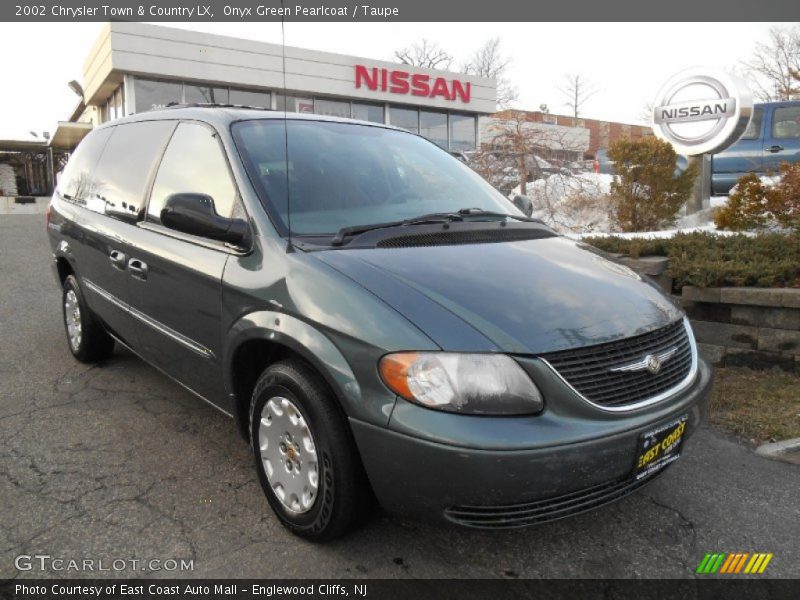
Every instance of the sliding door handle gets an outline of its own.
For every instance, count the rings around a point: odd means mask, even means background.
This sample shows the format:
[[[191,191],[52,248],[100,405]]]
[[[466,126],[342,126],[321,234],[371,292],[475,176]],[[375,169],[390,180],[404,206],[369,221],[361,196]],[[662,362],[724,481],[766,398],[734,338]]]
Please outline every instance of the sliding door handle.
[[[128,259],[126,254],[120,251],[115,249],[109,253],[109,259],[114,267],[120,270],[125,270],[127,262]]]
[[[128,263],[128,269],[132,276],[138,279],[143,280],[147,280],[148,270],[148,265],[139,259],[130,259]]]

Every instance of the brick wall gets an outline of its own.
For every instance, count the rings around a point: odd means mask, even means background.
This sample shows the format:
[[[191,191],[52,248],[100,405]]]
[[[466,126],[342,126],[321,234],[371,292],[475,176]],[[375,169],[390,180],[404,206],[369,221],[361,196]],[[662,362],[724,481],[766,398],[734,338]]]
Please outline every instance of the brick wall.
[[[562,115],[545,114],[539,111],[523,111],[528,119],[535,122],[555,119],[555,124],[572,127],[582,127],[588,129],[590,133],[589,147],[586,152],[587,156],[594,157],[599,148],[608,148],[610,144],[624,137],[636,139],[653,135],[651,129],[646,126],[581,118],[576,119],[572,116]],[[498,118],[507,118],[512,111],[502,111],[492,116]]]
[[[714,364],[745,366],[760,368],[776,366],[786,370],[800,372],[800,289],[762,288],[705,288],[683,287],[681,301],[691,320],[700,352]]]

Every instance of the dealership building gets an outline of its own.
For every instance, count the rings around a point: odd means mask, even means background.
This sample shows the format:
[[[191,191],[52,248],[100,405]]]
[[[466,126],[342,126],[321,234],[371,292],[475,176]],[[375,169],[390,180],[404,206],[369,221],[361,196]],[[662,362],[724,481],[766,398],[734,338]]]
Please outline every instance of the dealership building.
[[[352,56],[310,50],[236,38],[139,23],[113,22],[105,26],[85,61],[83,70],[82,103],[73,120],[98,124],[127,115],[165,107],[171,103],[214,103],[243,105],[294,112],[322,114],[390,124],[417,132],[452,152],[473,150],[479,142],[478,117],[496,111],[496,80]]]

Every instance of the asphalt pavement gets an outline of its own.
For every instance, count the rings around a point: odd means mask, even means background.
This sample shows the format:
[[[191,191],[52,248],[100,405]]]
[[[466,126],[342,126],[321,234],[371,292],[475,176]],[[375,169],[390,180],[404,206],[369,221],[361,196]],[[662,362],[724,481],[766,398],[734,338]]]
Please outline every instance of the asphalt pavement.
[[[446,528],[377,513],[355,534],[325,545],[314,545],[290,535],[273,516],[259,486],[248,447],[237,434],[231,421],[126,351],[118,350],[109,362],[92,367],[75,362],[68,351],[60,315],[60,293],[50,270],[50,254],[42,215],[0,215],[0,578],[115,574],[16,568],[17,557],[42,555],[69,560],[145,560],[192,559],[194,569],[181,575],[200,577],[468,578],[473,577],[691,577],[706,552],[773,552],[765,577],[800,577],[800,466],[760,458],[750,449],[710,429],[702,429],[688,442],[683,455],[663,476],[639,492],[609,506],[562,521],[523,530],[491,532]],[[119,571],[120,576],[177,576],[181,573]]]

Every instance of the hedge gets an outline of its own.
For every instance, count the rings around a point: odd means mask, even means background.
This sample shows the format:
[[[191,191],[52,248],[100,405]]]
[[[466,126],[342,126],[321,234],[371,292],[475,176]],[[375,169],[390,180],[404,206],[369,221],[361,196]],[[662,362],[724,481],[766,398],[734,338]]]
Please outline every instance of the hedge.
[[[670,258],[668,274],[674,279],[674,287],[677,291],[686,285],[702,287],[740,286],[763,287],[800,287],[800,233],[767,233],[751,236],[741,234],[728,236],[704,232],[680,233],[669,239],[626,239],[615,237],[589,237],[582,240],[606,252],[634,256],[665,256]]]

